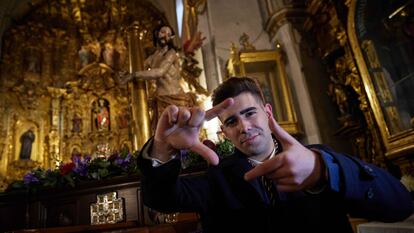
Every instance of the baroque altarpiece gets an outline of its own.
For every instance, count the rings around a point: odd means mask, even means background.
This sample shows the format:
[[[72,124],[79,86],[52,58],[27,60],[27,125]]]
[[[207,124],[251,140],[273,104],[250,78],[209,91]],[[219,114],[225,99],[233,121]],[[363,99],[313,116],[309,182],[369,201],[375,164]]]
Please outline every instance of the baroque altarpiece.
[[[315,50],[325,64],[330,77],[329,94],[337,106],[340,113],[339,120],[342,126],[335,134],[339,136],[349,138],[353,143],[357,155],[367,161],[395,170],[388,161],[392,161],[401,168],[394,174],[401,177],[401,172],[412,177],[414,169],[412,164],[414,147],[414,118],[412,89],[413,85],[413,27],[414,5],[412,1],[403,0],[393,1],[351,0],[337,1],[321,1],[309,0],[306,5],[309,16],[305,23],[305,30],[316,36]]]
[[[163,15],[149,3],[144,1],[91,1],[49,1],[33,6],[30,12],[19,22],[14,25],[5,33],[1,61],[1,80],[0,107],[2,114],[0,124],[0,176],[5,180],[21,178],[24,173],[36,167],[54,168],[62,162],[70,160],[71,156],[80,154],[99,155],[121,150],[133,149],[131,124],[133,120],[130,84],[121,83],[118,74],[127,72],[130,66],[127,33],[128,27],[134,23],[139,25],[139,35],[143,49],[152,47],[152,36],[149,32],[158,25],[167,23]]]

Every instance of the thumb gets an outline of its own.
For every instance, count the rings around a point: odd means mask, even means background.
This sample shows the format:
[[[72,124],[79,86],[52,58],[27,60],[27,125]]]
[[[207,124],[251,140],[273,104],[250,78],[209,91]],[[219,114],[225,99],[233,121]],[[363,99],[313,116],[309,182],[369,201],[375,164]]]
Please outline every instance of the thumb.
[[[204,158],[209,164],[214,165],[218,165],[219,161],[219,159],[216,153],[211,149],[202,143],[200,142],[198,142],[198,143],[191,147],[190,150],[198,154]]]
[[[283,129],[276,121],[272,115],[269,115],[268,119],[269,125],[269,127],[273,134],[282,144],[282,146],[285,145],[294,144],[298,143],[296,139]]]
[[[172,132],[169,132],[173,130],[177,127],[171,127],[177,122],[178,112],[178,107],[174,105],[169,105],[171,106],[166,107],[164,111],[162,113],[158,121],[155,133],[155,138],[159,138],[161,137],[163,138],[167,136]]]

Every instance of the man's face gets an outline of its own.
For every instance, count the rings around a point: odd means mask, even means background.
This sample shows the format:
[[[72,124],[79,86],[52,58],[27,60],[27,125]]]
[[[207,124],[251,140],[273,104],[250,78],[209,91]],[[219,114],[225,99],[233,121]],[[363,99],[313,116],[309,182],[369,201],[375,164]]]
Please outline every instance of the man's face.
[[[157,41],[160,46],[164,46],[173,38],[171,28],[167,26],[165,26],[161,28],[158,33],[158,39]]]
[[[244,92],[234,98],[234,104],[232,105],[219,115],[219,119],[221,120],[222,124],[221,128],[224,134],[236,147],[238,149],[249,157],[254,156],[260,157],[269,155],[274,148],[273,141],[268,124],[268,117],[272,115],[272,109],[269,103],[264,105],[251,94],[252,93]]]

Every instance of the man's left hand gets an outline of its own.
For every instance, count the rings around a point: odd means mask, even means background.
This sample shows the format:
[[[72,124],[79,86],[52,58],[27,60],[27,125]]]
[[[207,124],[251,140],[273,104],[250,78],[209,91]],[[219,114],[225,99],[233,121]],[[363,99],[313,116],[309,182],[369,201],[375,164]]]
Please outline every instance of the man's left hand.
[[[305,147],[293,137],[284,130],[276,121],[273,116],[269,116],[269,126],[272,132],[281,144],[283,151],[276,156],[268,160],[257,166],[245,174],[245,180],[251,180],[260,176],[265,176],[274,181],[279,192],[292,192],[311,188],[320,180],[323,173],[323,169],[324,165],[322,160],[321,155]]]

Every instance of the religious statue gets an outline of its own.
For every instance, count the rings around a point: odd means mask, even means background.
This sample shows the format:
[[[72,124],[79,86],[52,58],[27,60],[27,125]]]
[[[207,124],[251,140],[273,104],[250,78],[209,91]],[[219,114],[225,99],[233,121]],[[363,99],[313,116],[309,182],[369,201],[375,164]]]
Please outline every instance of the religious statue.
[[[331,76],[330,78],[333,82],[329,84],[328,90],[328,94],[332,97],[333,102],[337,105],[342,116],[343,115],[349,115],[349,105],[348,101],[347,92],[344,85],[340,83]]]
[[[83,118],[79,117],[78,113],[75,113],[72,120],[72,132],[77,133],[81,132],[82,128],[82,119]]]
[[[92,57],[93,55],[92,60],[94,62],[99,62],[99,61],[101,54],[101,46],[98,40],[96,39],[92,39],[86,42],[89,44],[87,44],[88,48],[91,53]]]
[[[78,52],[80,63],[82,68],[90,63],[91,59],[91,52],[88,47],[89,46],[83,45],[82,45],[80,50]]]
[[[196,96],[194,93],[185,91],[185,81],[181,74],[181,62],[180,55],[173,44],[173,39],[175,35],[171,27],[166,25],[162,25],[153,31],[153,44],[156,48],[155,52],[148,57],[144,62],[144,66],[146,70],[136,72],[128,76],[122,82],[127,82],[134,78],[142,80],[155,80],[156,86],[153,107],[154,111],[154,115],[153,119],[157,120],[166,106],[173,104],[179,106],[185,106],[190,107],[196,105]],[[192,42],[188,49],[196,49],[195,45],[201,46],[201,43],[196,43]],[[199,41],[201,38],[199,33],[197,37]]]
[[[101,98],[98,98],[97,102],[94,102],[94,108],[93,110],[95,114],[95,125],[99,132],[100,131],[105,130],[109,130],[110,124],[110,122],[108,102],[104,99],[100,97]]]
[[[121,129],[128,128],[130,120],[130,116],[128,108],[123,108],[121,112],[118,115],[118,125],[119,129]]]
[[[35,139],[34,129],[32,126],[31,128],[26,131],[26,132],[22,134],[20,138],[21,146],[20,154],[19,158],[23,160],[29,160],[30,158],[32,149],[32,145]]]
[[[105,42],[104,45],[104,49],[102,53],[103,60],[105,64],[111,67],[114,67],[114,62],[115,50],[111,43],[109,42]]]
[[[80,151],[79,152],[78,148],[74,147],[72,150],[71,155],[71,159],[73,159],[75,157],[81,157],[82,155]]]
[[[41,59],[40,61],[41,56],[37,50],[32,48],[26,52],[25,57],[27,69],[28,72],[39,73],[40,73],[41,69]]]
[[[242,47],[242,50],[247,51],[252,51],[256,50],[256,49],[253,44],[251,44],[249,40],[249,36],[245,33],[244,32],[240,38],[239,37],[239,42]]]

